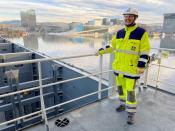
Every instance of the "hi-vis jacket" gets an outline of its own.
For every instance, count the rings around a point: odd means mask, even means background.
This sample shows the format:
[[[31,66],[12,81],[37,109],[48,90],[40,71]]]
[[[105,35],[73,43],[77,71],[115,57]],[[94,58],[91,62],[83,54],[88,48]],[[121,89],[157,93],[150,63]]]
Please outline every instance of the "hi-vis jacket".
[[[115,54],[115,58],[112,65],[113,70],[116,75],[120,74],[120,72],[124,72],[124,77],[135,79],[139,78],[139,73],[138,75],[137,69],[138,67],[143,68],[144,68],[149,58],[150,44],[148,34],[143,28],[139,27],[136,25],[135,25],[131,27],[125,27],[125,28],[120,30],[114,35],[112,39],[112,43],[110,46],[108,45],[105,50],[101,49],[99,50],[106,53],[109,53],[114,52]]]

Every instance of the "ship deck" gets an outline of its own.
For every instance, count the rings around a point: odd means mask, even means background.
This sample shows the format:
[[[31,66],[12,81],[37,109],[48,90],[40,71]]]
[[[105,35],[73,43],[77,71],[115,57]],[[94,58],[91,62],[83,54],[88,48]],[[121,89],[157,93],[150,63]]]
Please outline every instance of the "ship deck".
[[[65,114],[56,118],[49,120],[49,130],[52,131],[174,131],[175,129],[175,95],[170,94],[153,89],[149,88],[145,89],[140,90],[142,91],[138,91],[138,105],[137,112],[135,118],[135,124],[133,125],[127,125],[126,121],[127,119],[127,112],[117,113],[115,109],[119,103],[117,96],[112,99],[109,98],[89,105]],[[70,121],[70,122],[67,126],[63,127],[59,127],[55,125],[55,121],[58,119],[62,120],[67,117]],[[40,125],[33,126],[30,128],[26,129],[26,131],[38,131],[40,130],[45,131],[44,124],[38,124]]]

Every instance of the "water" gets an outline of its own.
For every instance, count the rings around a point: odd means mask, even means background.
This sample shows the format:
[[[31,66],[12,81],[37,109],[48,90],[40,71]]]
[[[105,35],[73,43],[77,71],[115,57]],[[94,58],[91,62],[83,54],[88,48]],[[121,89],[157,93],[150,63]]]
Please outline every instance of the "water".
[[[35,36],[37,35],[32,35],[21,38],[17,38],[9,39],[15,43],[18,43],[34,50],[37,51],[41,52],[49,56],[51,56],[56,57],[56,56],[60,57],[76,55],[81,55],[95,52],[100,48],[105,46],[107,44],[103,41],[107,41],[105,39],[101,38],[79,37],[63,37],[51,35]],[[99,57],[97,56],[89,56],[91,57],[86,57],[73,59],[65,60],[64,61],[79,68],[83,69],[89,72],[93,72],[98,70],[99,62]],[[175,39],[165,37],[163,40],[150,38],[151,47],[160,48],[166,48],[170,47],[171,48],[175,47]],[[174,79],[175,70],[165,68],[161,67],[159,80],[165,82],[173,84],[175,84]],[[149,70],[149,80],[148,82],[152,84],[150,85],[156,86],[156,82],[152,81],[157,79],[158,70],[158,66],[152,66]],[[175,55],[174,53],[170,53],[168,58],[163,58],[162,60],[162,64],[168,66],[175,68]],[[158,86],[160,86],[160,88],[167,88],[165,89],[175,93],[175,87],[165,84],[162,84],[158,83]],[[103,68],[104,70],[109,68],[109,55],[104,55],[103,64]],[[156,53],[157,55],[158,51],[156,50],[151,50],[151,54]],[[108,78],[108,74],[104,74],[105,78]],[[153,62],[156,63],[158,62]]]
[[[24,45],[24,46],[43,53],[49,56],[58,57],[56,56],[60,57],[76,55],[80,55],[92,53],[95,53],[97,50],[105,45],[104,41],[102,38],[98,38],[74,37],[70,38],[66,37],[62,37],[51,35],[40,36],[38,37],[34,35],[33,35],[22,38],[17,38],[9,39],[16,43],[18,43]],[[83,69],[87,71],[92,72],[98,68],[98,56],[90,56],[92,57],[88,57],[65,60],[64,61],[71,64],[75,66]],[[104,68],[106,68],[109,64],[108,65],[109,57],[108,55],[105,55],[104,62]]]

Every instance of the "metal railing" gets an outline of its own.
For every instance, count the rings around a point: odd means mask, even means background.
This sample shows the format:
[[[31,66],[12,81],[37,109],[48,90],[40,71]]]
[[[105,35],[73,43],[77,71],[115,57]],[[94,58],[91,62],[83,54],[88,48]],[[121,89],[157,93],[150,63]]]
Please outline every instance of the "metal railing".
[[[46,113],[46,111],[53,109],[56,107],[60,107],[61,106],[69,103],[95,94],[98,94],[98,100],[102,99],[101,98],[101,92],[106,91],[112,88],[112,87],[107,88],[105,89],[101,89],[102,81],[102,75],[103,73],[107,73],[113,70],[102,71],[102,56],[100,56],[99,63],[99,71],[98,73],[94,73],[87,75],[82,76],[74,78],[61,81],[48,84],[43,85],[42,82],[42,75],[41,66],[41,62],[54,60],[58,60],[67,59],[84,57],[93,56],[96,54],[94,53],[91,54],[81,55],[72,56],[68,57],[63,57],[57,58],[59,57],[51,58],[45,58],[32,60],[28,60],[13,62],[4,63],[0,63],[0,67],[4,67],[14,65],[27,64],[34,63],[38,63],[39,84],[39,86],[38,87],[34,87],[29,89],[25,89],[18,91],[13,92],[0,95],[0,99],[1,98],[9,96],[14,95],[28,91],[37,90],[35,89],[40,89],[40,96],[41,106],[41,110],[13,119],[2,123],[0,123],[0,126],[14,122],[18,121],[18,120],[26,118],[37,114],[42,115],[42,119],[43,119],[45,123],[45,127],[46,131],[50,130],[49,129],[48,121]],[[98,91],[82,96],[56,105],[46,108],[45,107],[43,95],[43,88],[49,87],[58,84],[68,82],[75,80],[76,80],[93,76],[97,76],[95,75],[99,75],[99,78]]]
[[[148,83],[147,83],[149,79],[148,77],[149,75],[149,68],[152,66],[158,66],[157,75],[156,79],[154,80],[150,80],[156,82],[155,87],[156,88],[158,88],[158,83],[166,84],[171,86],[174,87],[175,87],[175,85],[170,83],[161,81],[159,80],[160,76],[160,73],[161,67],[170,69],[175,70],[175,67],[165,66],[167,65],[162,65],[162,58],[161,51],[166,51],[175,53],[175,49],[158,48],[151,48],[152,50],[156,50],[160,51],[158,53],[157,59],[155,60],[157,60],[157,64],[151,63],[149,65],[145,72],[144,82],[144,86],[147,87]],[[169,93],[174,94],[174,93],[164,90],[162,90]],[[149,86],[151,86],[150,84]],[[154,87],[153,85],[152,87]]]
[[[30,91],[38,89],[40,89],[40,94],[41,110],[25,115],[8,121],[1,123],[0,122],[0,126],[14,122],[28,117],[34,115],[39,114],[37,115],[42,115],[42,117],[45,122],[45,127],[46,131],[50,130],[49,129],[48,121],[46,113],[46,111],[53,109],[56,107],[59,107],[63,105],[67,104],[71,102],[76,101],[89,96],[96,94],[98,94],[98,100],[102,99],[101,98],[101,94],[104,90],[105,91],[109,90],[113,88],[113,86],[111,86],[105,89],[102,89],[102,74],[105,73],[112,72],[112,70],[103,71],[102,68],[103,58],[101,54],[99,57],[99,72],[74,78],[57,82],[52,83],[44,85],[43,86],[42,79],[41,62],[55,60],[60,60],[67,59],[84,57],[93,56],[96,54],[94,53],[91,54],[81,55],[67,57],[63,57],[45,58],[32,60],[18,61],[16,62],[0,63],[0,67],[2,67],[14,65],[27,64],[34,63],[38,63],[39,84],[39,86],[28,89],[24,89],[19,91],[9,93],[0,95],[0,98],[18,94],[23,92]],[[59,104],[46,108],[45,107],[43,95],[43,88],[49,87],[54,85],[80,79],[88,77],[95,76],[95,75],[99,75],[99,78],[98,91],[82,96],[65,102]],[[148,80],[148,67],[145,74],[144,85],[145,86],[149,85],[148,84],[147,82]],[[161,67],[167,67],[165,68],[175,69],[175,68],[162,65],[160,63],[158,64],[152,64]],[[175,50],[171,49],[166,49],[165,50],[170,51],[174,51],[175,53]],[[157,82],[159,82],[159,74],[156,81]],[[157,48],[157,50],[164,50],[164,49],[160,48]],[[159,70],[160,72],[160,67]],[[153,49],[155,49],[154,47]]]

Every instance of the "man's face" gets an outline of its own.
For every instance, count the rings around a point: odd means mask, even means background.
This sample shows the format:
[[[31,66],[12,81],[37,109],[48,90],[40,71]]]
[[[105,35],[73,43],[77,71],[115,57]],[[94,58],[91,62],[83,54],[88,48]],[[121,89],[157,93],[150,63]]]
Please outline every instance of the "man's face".
[[[128,26],[132,24],[132,22],[133,24],[135,20],[135,16],[130,14],[126,14],[128,15],[124,15],[124,22],[126,26]]]

